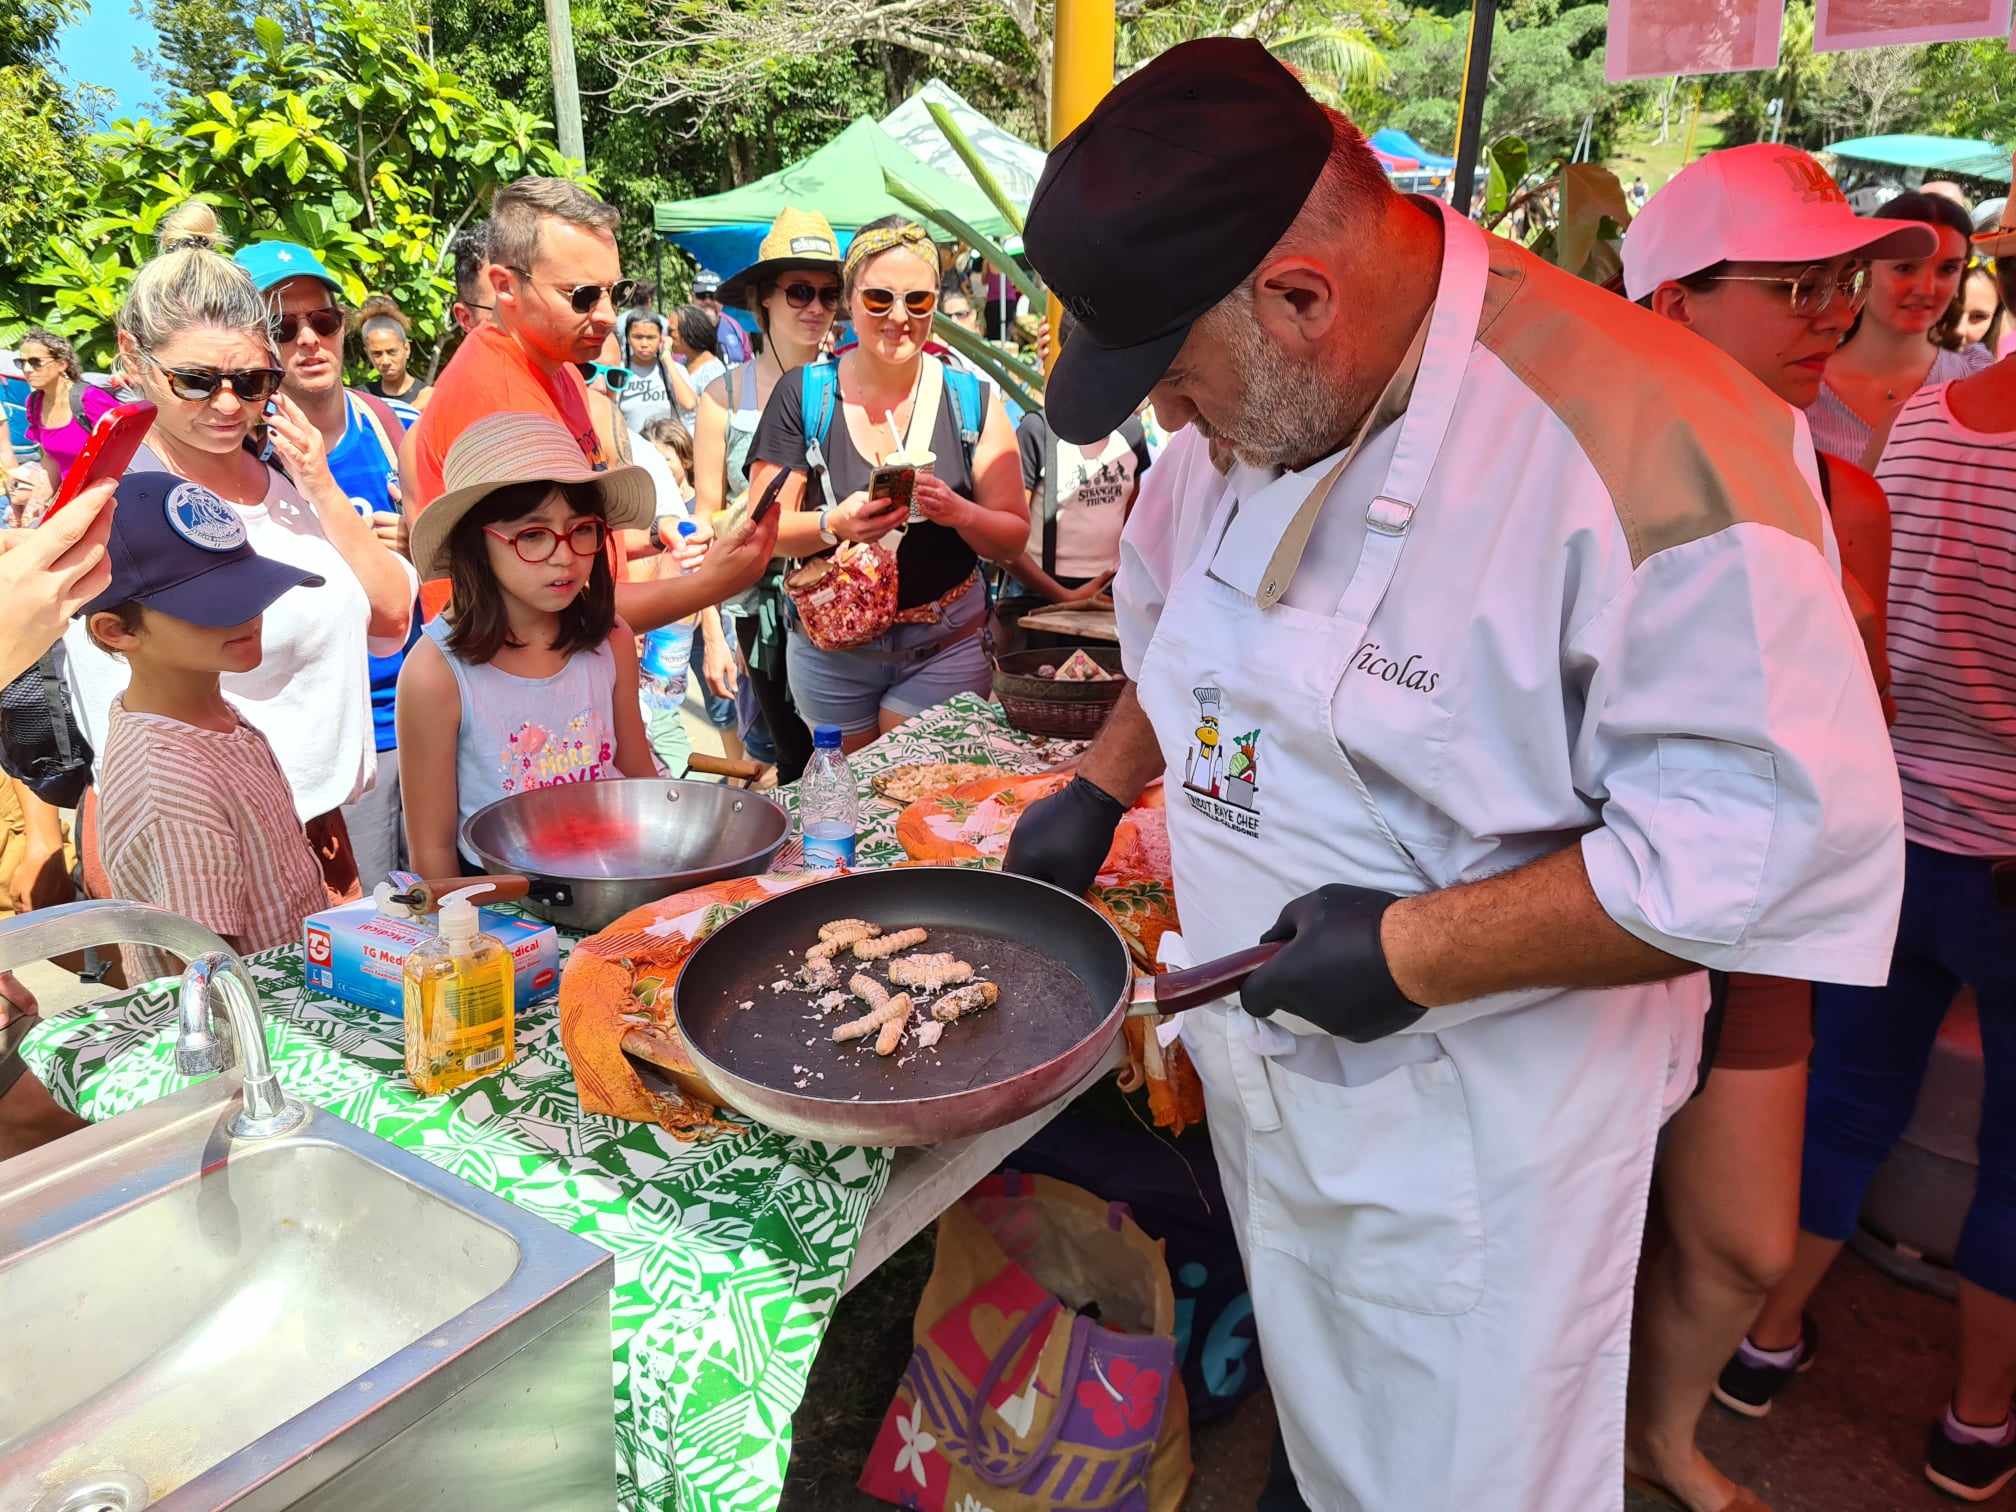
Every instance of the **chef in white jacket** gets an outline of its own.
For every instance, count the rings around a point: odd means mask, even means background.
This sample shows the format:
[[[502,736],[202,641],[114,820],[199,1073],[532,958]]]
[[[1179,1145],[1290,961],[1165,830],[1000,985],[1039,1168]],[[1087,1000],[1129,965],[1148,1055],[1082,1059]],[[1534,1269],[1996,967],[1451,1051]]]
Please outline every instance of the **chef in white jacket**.
[[[1619,1508],[1631,1292],[1658,1127],[1695,1087],[1710,967],[1870,985],[1885,980],[1902,882],[1899,784],[1815,484],[1804,423],[1716,349],[1425,201],[1395,195],[1351,123],[1321,107],[1255,43],[1215,39],[1177,47],[1123,82],[1051,156],[1026,225],[1029,255],[1079,321],[1047,392],[1050,426],[1066,440],[1104,436],[1147,395],[1176,438],[1150,474],[1126,530],[1115,597],[1130,690],[1065,790],[1032,808],[1014,833],[1007,867],[1082,890],[1128,801],[1163,776],[1182,935],[1194,959],[1280,942],[1239,995],[1182,1019],[1246,1263],[1286,1453],[1263,1506],[1426,1512]],[[1194,750],[1208,715],[1218,735],[1208,784]]]

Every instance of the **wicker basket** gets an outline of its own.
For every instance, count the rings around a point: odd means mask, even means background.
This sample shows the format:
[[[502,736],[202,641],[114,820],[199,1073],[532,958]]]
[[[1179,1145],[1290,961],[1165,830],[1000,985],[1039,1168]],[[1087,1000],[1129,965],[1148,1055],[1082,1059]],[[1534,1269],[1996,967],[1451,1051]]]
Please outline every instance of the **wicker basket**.
[[[1039,666],[1059,664],[1073,653],[1071,647],[1059,650],[1027,650],[995,657],[993,689],[1011,725],[1029,734],[1071,739],[1090,739],[1096,734],[1129,682],[1122,676],[1107,681],[1063,682],[1037,675]],[[1117,674],[1123,671],[1118,647],[1080,647],[1104,669]]]

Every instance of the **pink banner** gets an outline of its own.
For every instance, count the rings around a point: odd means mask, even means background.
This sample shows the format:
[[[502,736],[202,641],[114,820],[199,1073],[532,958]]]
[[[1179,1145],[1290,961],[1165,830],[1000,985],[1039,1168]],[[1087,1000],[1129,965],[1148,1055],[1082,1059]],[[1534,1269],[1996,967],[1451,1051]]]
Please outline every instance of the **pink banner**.
[[[1815,52],[2007,36],[2012,28],[2012,0],[1817,0],[1814,42]]]
[[[1612,82],[1651,77],[1771,69],[1778,65],[1784,0],[1611,0],[1605,73]]]

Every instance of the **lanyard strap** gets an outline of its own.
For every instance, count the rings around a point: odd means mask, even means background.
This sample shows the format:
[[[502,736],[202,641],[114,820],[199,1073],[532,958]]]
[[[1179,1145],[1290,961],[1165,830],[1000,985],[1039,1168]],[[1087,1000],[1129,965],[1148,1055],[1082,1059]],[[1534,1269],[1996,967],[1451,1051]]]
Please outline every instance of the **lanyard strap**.
[[[1271,608],[1286,591],[1298,569],[1316,521],[1330,493],[1358,455],[1367,440],[1406,411],[1418,373],[1433,313],[1423,318],[1404,357],[1337,463],[1312,489],[1287,526],[1270,560],[1256,599],[1261,609]],[[1371,520],[1374,529],[1381,528],[1376,519]]]

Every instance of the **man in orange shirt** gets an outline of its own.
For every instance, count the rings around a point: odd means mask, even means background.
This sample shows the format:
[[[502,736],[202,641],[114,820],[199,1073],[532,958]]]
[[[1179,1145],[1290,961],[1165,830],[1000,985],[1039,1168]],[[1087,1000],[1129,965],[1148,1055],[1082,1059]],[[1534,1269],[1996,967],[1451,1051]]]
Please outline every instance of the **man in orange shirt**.
[[[595,360],[633,289],[620,275],[616,210],[563,179],[527,177],[500,188],[493,199],[483,279],[491,302],[490,320],[475,324],[443,372],[402,456],[402,492],[411,513],[423,509],[443,492],[442,467],[456,438],[477,419],[506,410],[550,415],[565,425],[586,458],[600,469],[612,462],[594,420],[578,363]],[[640,634],[689,615],[753,583],[765,563],[746,571],[750,543],[729,539],[692,573],[638,582],[627,581],[617,562],[617,613]],[[446,583],[423,584],[423,609],[430,617],[448,602]]]

